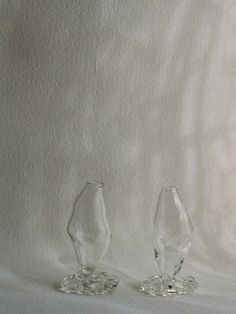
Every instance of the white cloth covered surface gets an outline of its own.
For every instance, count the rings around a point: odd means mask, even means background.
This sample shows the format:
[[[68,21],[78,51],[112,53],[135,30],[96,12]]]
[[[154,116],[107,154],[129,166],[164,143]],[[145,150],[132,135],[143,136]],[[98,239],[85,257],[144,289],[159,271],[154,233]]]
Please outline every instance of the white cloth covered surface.
[[[234,0],[108,0],[90,1],[82,0],[54,1],[0,0],[0,132],[1,136],[0,149],[0,314],[39,314],[147,313],[202,313],[236,313],[236,161],[236,39],[236,4]],[[104,194],[109,222],[113,235],[112,243],[103,263],[122,272],[121,283],[115,295],[106,297],[83,297],[62,294],[55,289],[64,275],[76,270],[76,261],[65,229],[74,200],[88,178],[105,182]],[[199,282],[199,288],[193,296],[179,297],[168,299],[143,296],[132,287],[132,283],[156,272],[151,241],[151,226],[160,188],[169,184],[177,186],[192,218],[195,229],[192,250],[183,268],[183,274],[195,275]]]

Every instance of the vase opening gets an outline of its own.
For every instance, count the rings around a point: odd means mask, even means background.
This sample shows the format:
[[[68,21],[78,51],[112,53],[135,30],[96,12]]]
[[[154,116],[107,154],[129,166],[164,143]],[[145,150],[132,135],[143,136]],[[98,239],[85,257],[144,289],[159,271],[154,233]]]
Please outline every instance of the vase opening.
[[[175,186],[170,186],[162,188],[162,191],[165,192],[176,192],[177,190]]]
[[[100,181],[96,180],[91,180],[87,181],[86,185],[90,185],[95,187],[102,188],[104,187],[104,183]]]

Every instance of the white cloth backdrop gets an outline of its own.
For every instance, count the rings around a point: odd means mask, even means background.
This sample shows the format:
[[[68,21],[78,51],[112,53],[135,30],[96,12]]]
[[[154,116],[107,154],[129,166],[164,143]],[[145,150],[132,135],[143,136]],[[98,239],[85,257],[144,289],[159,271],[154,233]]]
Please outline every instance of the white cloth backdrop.
[[[0,0],[0,135],[0,313],[7,314],[133,313],[137,314],[160,313],[236,313],[236,102],[236,2],[232,0],[101,0],[60,0],[54,1]],[[121,283],[115,295],[108,297],[84,297],[62,294],[55,289],[63,275],[77,269],[66,228],[74,200],[88,178],[102,180],[105,184],[104,193],[109,222],[113,233],[113,240],[103,264],[118,270],[121,275]],[[132,288],[132,284],[156,271],[150,239],[152,231],[151,226],[160,187],[172,184],[177,186],[192,216],[195,232],[192,250],[183,268],[183,274],[195,275],[199,282],[199,288],[193,296],[179,297],[168,299],[143,296]]]

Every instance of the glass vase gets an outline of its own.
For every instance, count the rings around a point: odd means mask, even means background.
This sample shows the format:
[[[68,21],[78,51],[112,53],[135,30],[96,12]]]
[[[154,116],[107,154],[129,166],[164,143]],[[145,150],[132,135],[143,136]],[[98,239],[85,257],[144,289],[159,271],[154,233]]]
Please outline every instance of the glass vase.
[[[191,247],[191,236],[193,232],[193,227],[189,216],[181,200],[175,187],[169,186],[171,187],[162,188],[159,197],[157,209],[154,219],[154,227],[152,239],[153,241],[155,261],[160,272],[160,275],[153,275],[143,280],[140,285],[140,291],[152,296],[156,296],[158,295],[168,297],[168,296],[179,295],[192,294],[197,287],[197,281],[191,276],[183,278],[177,275],[180,271],[186,257]]]
[[[90,295],[107,294],[113,293],[118,284],[118,278],[110,275],[104,272],[98,272],[96,269],[100,261],[106,253],[110,243],[111,235],[110,229],[107,220],[102,188],[103,190],[103,183],[98,181],[92,180],[94,181],[88,181],[75,202],[72,214],[67,226],[67,230],[73,245],[80,269],[77,273],[68,275],[62,280],[60,290],[66,293],[70,293]]]

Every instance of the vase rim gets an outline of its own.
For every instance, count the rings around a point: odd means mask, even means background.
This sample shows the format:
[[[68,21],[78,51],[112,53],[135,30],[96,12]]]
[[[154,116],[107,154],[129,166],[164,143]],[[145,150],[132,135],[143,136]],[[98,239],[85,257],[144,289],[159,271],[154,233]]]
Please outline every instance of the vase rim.
[[[166,186],[168,187],[163,187],[161,190],[164,192],[173,192],[177,191],[177,188],[174,186]]]
[[[86,185],[90,185],[95,186],[101,188],[105,187],[104,186],[104,183],[98,180],[88,180],[86,183]]]

